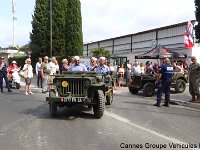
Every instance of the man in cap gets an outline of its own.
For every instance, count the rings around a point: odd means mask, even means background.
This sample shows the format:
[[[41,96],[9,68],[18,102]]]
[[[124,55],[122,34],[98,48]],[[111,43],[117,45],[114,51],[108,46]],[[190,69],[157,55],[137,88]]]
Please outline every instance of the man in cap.
[[[73,59],[73,64],[69,69],[69,71],[87,71],[87,69],[85,65],[80,63],[80,57],[78,56],[74,56]]]
[[[90,64],[87,68],[88,71],[96,71],[97,66],[98,68],[97,62],[97,58],[93,57],[90,59],[91,65]]]
[[[200,96],[199,87],[200,71],[200,64],[196,62],[198,61],[197,60],[195,56],[191,57],[191,59],[192,63],[189,66],[189,91],[192,96],[192,100],[191,98],[190,102],[200,102]],[[197,96],[197,99],[194,97]]]
[[[165,94],[165,104],[162,106],[169,107],[170,99],[170,90],[171,82],[173,74],[173,67],[170,63],[170,62],[169,58],[165,58],[164,63],[161,67],[161,69],[160,70],[155,84],[158,84],[157,99],[157,103],[153,105],[159,107],[160,107],[160,104],[163,91]]]
[[[5,63],[3,62],[4,58],[5,57],[0,57],[0,87],[2,94],[3,92],[3,78],[5,80],[7,89],[8,89],[8,92],[12,92],[10,89],[10,87],[7,75],[7,67]]]

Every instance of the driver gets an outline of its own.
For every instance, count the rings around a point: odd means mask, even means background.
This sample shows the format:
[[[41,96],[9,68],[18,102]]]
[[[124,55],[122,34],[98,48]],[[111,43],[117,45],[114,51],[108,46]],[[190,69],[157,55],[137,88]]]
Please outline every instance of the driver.
[[[74,56],[73,59],[73,64],[69,69],[69,71],[87,71],[87,69],[85,65],[80,63],[80,57],[78,56]]]

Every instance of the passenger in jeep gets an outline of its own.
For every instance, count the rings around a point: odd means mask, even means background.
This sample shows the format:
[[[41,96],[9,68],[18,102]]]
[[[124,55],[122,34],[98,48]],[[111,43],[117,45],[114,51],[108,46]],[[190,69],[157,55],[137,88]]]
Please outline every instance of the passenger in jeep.
[[[69,69],[69,71],[87,71],[87,69],[85,65],[80,63],[80,57],[78,56],[74,56],[73,60],[73,64]]]

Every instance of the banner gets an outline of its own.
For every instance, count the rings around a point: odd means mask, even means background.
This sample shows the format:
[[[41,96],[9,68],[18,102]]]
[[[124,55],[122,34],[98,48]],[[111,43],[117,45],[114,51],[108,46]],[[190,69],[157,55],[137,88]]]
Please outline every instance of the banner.
[[[194,33],[193,24],[190,22],[189,21],[185,28],[184,39],[184,44],[185,48],[192,48],[194,45]]]

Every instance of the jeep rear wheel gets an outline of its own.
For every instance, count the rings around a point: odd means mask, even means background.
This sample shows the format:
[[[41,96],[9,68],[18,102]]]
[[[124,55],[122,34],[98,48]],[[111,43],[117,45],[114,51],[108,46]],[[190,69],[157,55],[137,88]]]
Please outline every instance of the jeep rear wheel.
[[[111,105],[113,101],[113,92],[112,91],[107,95],[106,96],[106,103],[107,105]]]
[[[183,93],[185,91],[186,87],[186,82],[183,80],[182,79],[178,79],[176,82],[175,87],[175,91],[178,93]]]
[[[51,117],[55,117],[57,114],[57,106],[55,102],[50,102],[49,105],[50,115]]]
[[[138,88],[131,87],[127,87],[129,88],[129,92],[133,94],[137,94],[139,90]]]
[[[152,83],[146,83],[143,88],[143,92],[144,96],[149,97],[153,96],[153,95],[155,91],[155,85]]]
[[[103,116],[105,105],[105,99],[104,94],[102,90],[97,90],[95,94],[95,97],[94,98],[96,103],[97,104],[93,105],[93,110],[95,117],[99,119],[100,118]]]

